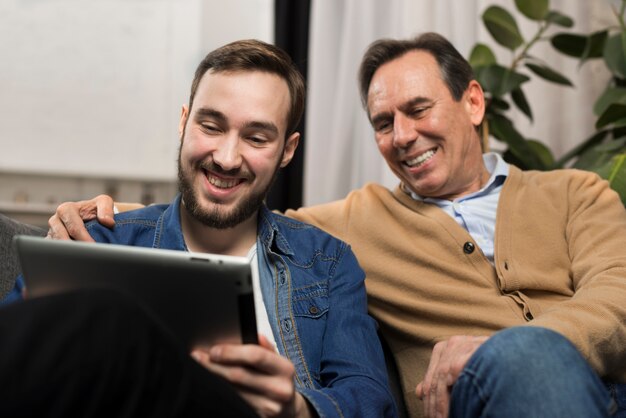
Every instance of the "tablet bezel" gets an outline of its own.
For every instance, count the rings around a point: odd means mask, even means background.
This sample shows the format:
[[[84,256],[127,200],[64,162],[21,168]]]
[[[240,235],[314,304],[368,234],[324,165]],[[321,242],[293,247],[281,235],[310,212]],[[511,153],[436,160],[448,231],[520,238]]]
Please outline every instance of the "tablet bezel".
[[[111,244],[51,240],[33,236],[17,235],[13,240],[21,266],[28,297],[32,298],[87,288],[113,288],[136,298],[137,302],[153,313],[164,325],[188,347],[209,346],[218,343],[257,343],[257,334],[251,271],[248,258]]]

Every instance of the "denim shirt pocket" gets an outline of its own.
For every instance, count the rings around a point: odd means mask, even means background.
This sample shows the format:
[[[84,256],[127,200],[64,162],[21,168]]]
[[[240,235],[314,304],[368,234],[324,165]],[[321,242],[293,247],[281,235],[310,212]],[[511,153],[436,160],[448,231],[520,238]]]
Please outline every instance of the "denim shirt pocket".
[[[298,288],[292,290],[292,306],[294,316],[316,319],[323,317],[327,312],[329,308],[328,287],[328,281],[321,281]]]

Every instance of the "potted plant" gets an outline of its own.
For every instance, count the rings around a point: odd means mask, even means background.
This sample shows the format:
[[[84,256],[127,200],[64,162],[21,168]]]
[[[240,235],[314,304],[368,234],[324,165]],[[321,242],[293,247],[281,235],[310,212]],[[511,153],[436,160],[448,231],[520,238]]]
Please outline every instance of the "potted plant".
[[[588,34],[564,32],[550,33],[549,28],[571,28],[574,23],[570,17],[558,11],[550,10],[549,0],[515,0],[516,9],[525,17],[536,22],[538,26],[535,34],[526,40],[521,33],[514,16],[501,6],[490,6],[483,12],[482,19],[488,31],[497,43],[512,51],[513,57],[510,64],[505,66],[498,63],[494,53],[487,45],[479,43],[472,49],[469,60],[479,81],[484,88],[487,100],[486,116],[482,127],[484,143],[491,136],[505,144],[504,159],[524,169],[546,170],[569,167],[593,171],[609,181],[610,185],[620,194],[622,201],[626,206],[626,25],[624,20],[626,0],[622,0],[612,5],[616,24]],[[539,42],[549,42],[555,50],[579,60],[581,65],[591,60],[602,60],[612,76],[604,92],[597,99],[593,106],[594,113],[597,117],[594,134],[556,160],[550,149],[541,141],[525,138],[516,128],[506,113],[513,105],[532,120],[533,114],[522,87],[531,80],[530,76],[519,71],[525,69],[527,73],[564,86],[573,86],[567,78],[550,67],[548,63],[532,55],[530,50]]]

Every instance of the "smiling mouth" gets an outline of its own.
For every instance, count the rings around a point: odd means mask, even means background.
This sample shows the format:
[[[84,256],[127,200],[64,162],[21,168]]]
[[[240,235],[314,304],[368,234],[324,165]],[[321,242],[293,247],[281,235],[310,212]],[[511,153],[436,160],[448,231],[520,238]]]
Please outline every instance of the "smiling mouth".
[[[410,160],[404,161],[404,164],[411,168],[415,168],[420,166],[427,162],[428,161],[436,154],[437,150],[438,149],[434,148],[425,152]]]
[[[241,179],[226,179],[215,176],[210,173],[205,171],[205,175],[209,183],[214,186],[221,189],[227,189],[232,188],[244,181]]]

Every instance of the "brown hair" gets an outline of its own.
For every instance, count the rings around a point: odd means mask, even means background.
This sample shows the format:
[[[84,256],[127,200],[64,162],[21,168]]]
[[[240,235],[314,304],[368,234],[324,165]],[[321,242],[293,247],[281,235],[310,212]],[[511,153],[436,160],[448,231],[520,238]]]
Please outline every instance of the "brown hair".
[[[374,74],[382,65],[414,50],[420,50],[428,52],[433,55],[439,66],[442,77],[450,92],[456,101],[460,100],[474,76],[472,68],[468,62],[454,47],[447,39],[437,33],[429,32],[408,40],[384,39],[373,42],[366,51],[360,65],[358,76],[361,100],[365,109],[367,109],[367,98],[370,84]]]
[[[197,67],[191,87],[189,102],[189,108],[191,109],[196,92],[201,79],[208,70],[216,72],[241,71],[261,71],[275,74],[285,80],[288,86],[290,94],[290,110],[287,116],[287,136],[291,135],[296,130],[303,113],[305,98],[305,86],[303,78],[287,53],[275,46],[258,40],[240,40],[225,45],[209,53]]]

